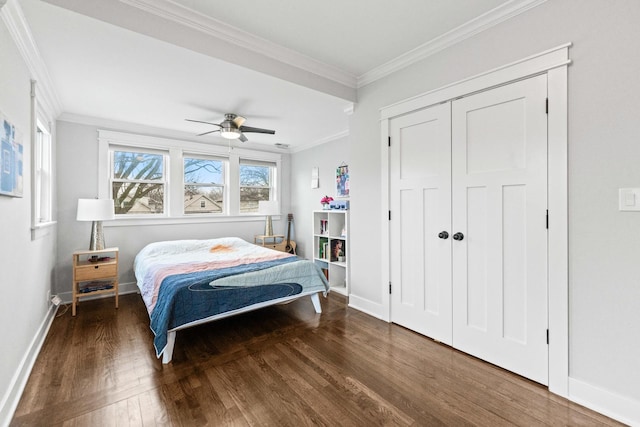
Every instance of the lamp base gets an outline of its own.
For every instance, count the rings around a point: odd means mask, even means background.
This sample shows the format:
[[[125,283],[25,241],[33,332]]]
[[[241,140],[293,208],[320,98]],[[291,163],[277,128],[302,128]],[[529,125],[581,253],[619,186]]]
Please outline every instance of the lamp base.
[[[271,215],[267,215],[265,219],[265,227],[264,236],[273,236],[273,232],[272,221]]]
[[[103,230],[102,225],[102,221],[93,221],[92,226],[90,244],[89,250],[93,251],[105,249],[105,244]]]

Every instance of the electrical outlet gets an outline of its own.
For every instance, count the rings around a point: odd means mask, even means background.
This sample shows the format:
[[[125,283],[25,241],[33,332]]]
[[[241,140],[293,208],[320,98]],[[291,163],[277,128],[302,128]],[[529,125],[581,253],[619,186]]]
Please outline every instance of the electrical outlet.
[[[51,297],[51,301],[55,306],[59,306],[61,303],[62,302],[60,297],[56,295],[55,295]]]

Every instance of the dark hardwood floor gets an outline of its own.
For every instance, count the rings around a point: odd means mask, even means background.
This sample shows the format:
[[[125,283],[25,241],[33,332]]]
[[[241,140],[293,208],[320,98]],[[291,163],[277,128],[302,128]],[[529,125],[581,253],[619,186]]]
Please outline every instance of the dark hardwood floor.
[[[286,305],[268,308],[178,332],[173,363],[165,366],[155,357],[147,313],[139,295],[121,296],[120,309],[114,310],[112,298],[82,302],[74,319],[68,312],[54,321],[24,392],[11,425],[46,426],[142,426],[164,425],[187,426],[249,425],[296,426],[312,425],[343,426],[405,425],[437,426],[566,425],[577,426],[620,425],[610,419],[551,394],[543,387],[395,325],[388,324],[346,307],[344,298],[336,294],[322,300],[323,314],[316,316],[309,297]]]

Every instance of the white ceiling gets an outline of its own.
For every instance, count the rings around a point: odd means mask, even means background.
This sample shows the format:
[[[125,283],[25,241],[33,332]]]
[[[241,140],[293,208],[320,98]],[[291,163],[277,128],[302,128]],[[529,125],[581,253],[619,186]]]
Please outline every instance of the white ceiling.
[[[247,117],[246,125],[276,129],[276,135],[247,134],[251,144],[289,144],[294,150],[313,145],[348,133],[348,109],[353,106],[357,87],[411,60],[411,56],[426,55],[534,6],[544,0],[405,0],[398,2],[379,0],[326,0],[319,2],[288,0],[269,2],[254,0],[236,0],[232,3],[215,0],[46,0],[19,0],[20,5],[57,93],[64,119],[80,120],[80,116],[138,124],[192,135],[210,130],[207,125],[185,122],[185,118],[219,122],[226,111]],[[202,140],[221,142],[220,136],[205,136]]]
[[[395,2],[388,0],[328,0],[318,1],[282,0],[274,1],[234,0],[231,7],[228,1],[174,0],[178,4],[258,36],[359,76],[453,29],[502,4],[506,0],[404,0]]]

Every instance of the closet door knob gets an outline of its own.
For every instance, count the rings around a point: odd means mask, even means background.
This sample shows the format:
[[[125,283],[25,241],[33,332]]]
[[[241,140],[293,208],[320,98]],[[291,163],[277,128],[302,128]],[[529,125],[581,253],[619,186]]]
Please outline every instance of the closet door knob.
[[[453,237],[454,240],[460,241],[464,239],[464,235],[462,233],[458,232],[454,234]]]
[[[438,234],[439,239],[440,238],[442,239],[446,239],[450,236],[449,235],[447,231],[443,231]]]

